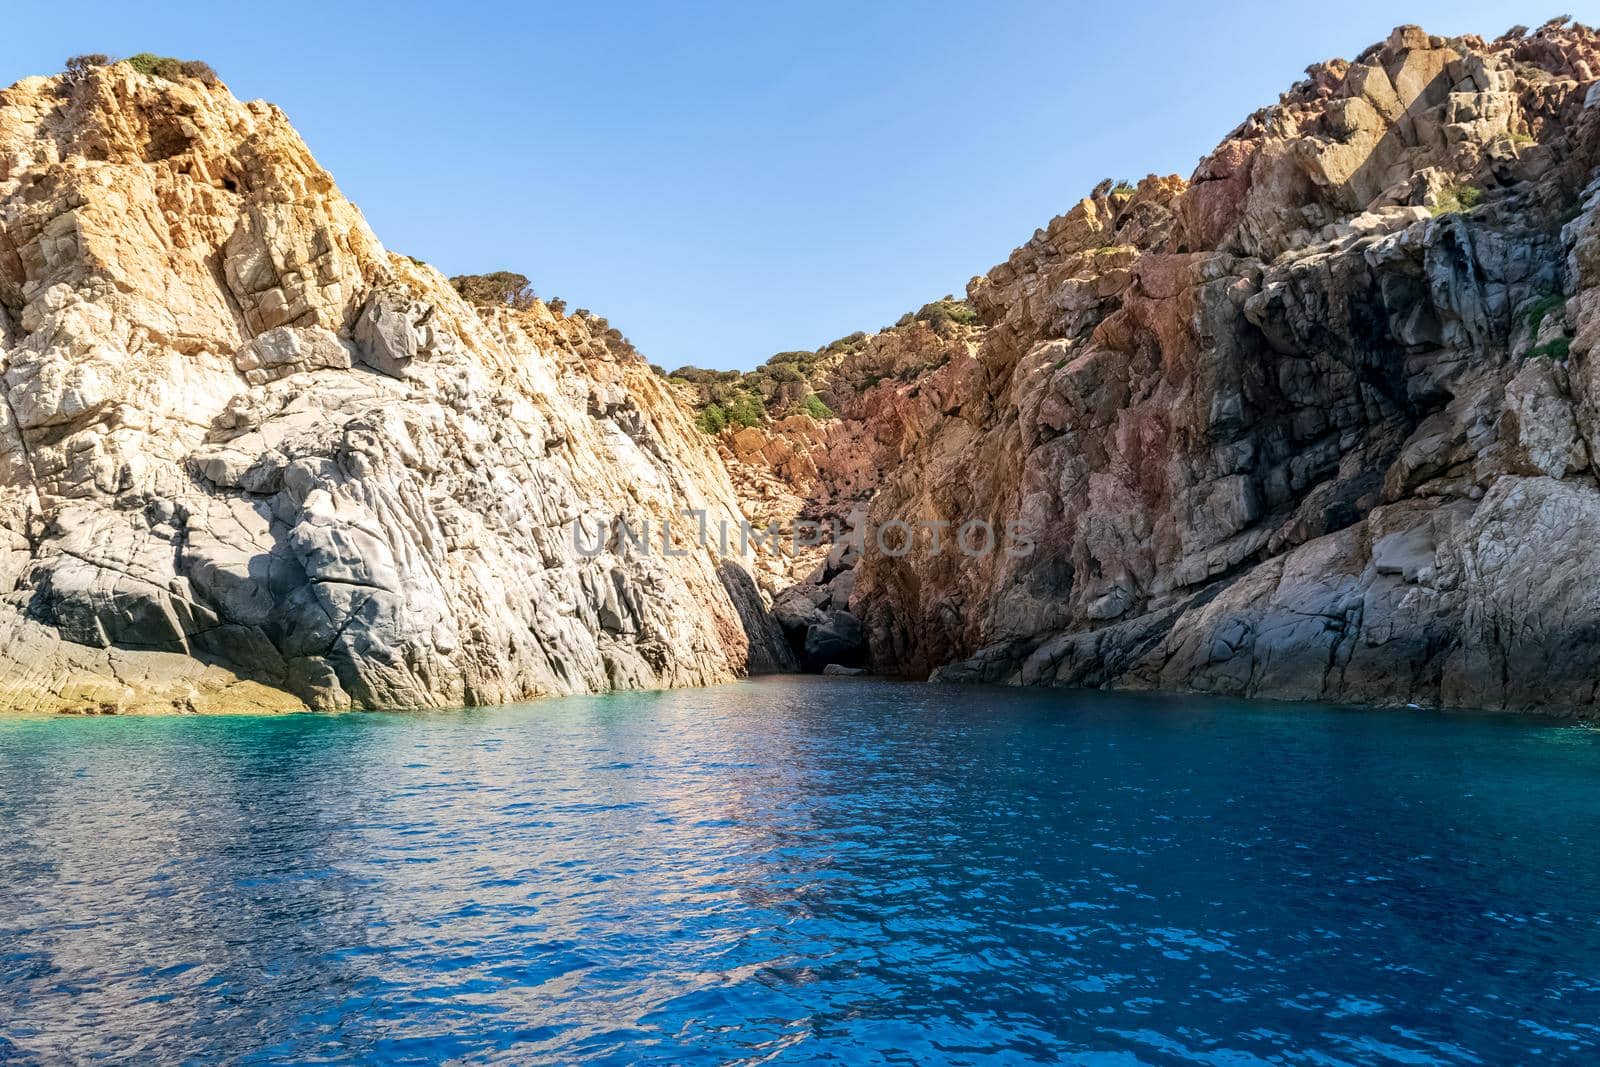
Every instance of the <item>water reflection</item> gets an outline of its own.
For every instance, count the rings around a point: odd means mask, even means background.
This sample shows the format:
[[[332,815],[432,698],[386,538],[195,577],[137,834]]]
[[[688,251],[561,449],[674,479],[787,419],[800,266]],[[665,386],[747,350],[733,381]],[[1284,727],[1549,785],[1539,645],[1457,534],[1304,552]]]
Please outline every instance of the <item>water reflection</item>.
[[[1121,1052],[1151,1063],[1191,1059],[1460,1062],[1586,1055],[1600,1043],[1600,924],[1588,906],[1600,884],[1594,835],[1600,751],[1594,731],[1492,720],[1232,706],[1184,700],[781,679],[711,690],[577,699],[495,711],[270,719],[9,721],[0,723],[0,1059],[308,1060],[717,1062],[830,1056],[911,1063],[1078,1058]]]

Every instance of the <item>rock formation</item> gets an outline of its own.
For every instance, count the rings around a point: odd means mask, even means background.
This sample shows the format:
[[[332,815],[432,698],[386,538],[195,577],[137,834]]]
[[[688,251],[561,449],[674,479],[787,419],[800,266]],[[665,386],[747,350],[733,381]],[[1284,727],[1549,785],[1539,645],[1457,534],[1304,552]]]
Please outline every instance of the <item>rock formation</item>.
[[[969,558],[919,542],[901,558],[868,550],[856,570],[849,604],[864,623],[876,669],[949,680],[1193,690],[1247,696],[1501,708],[1595,707],[1600,671],[1600,155],[1600,34],[1560,20],[1493,40],[1436,37],[1407,25],[1351,62],[1329,61],[1229,135],[1187,182],[1175,176],[1100,186],[967,290],[986,327],[975,350],[903,384],[865,420],[873,437],[905,441],[871,495],[871,519],[1020,521],[1037,547],[1031,555]]]
[[[626,687],[711,683],[793,662],[759,592],[741,562],[694,545],[683,507],[736,523],[735,498],[722,465],[665,385],[591,319],[534,308],[476,311],[434,269],[386,251],[274,106],[239,102],[211,79],[141,74],[124,62],[56,78],[29,78],[0,93],[0,424],[0,704],[18,709],[107,711],[449,706]],[[673,556],[660,546],[662,520],[675,521]],[[647,530],[655,550],[634,551],[627,534]]]
[[[752,523],[785,531],[802,530],[798,545],[791,537],[785,551],[753,557],[759,582],[775,601],[775,613],[801,666],[819,672],[830,664],[851,668],[866,659],[866,635],[851,604],[857,562],[872,548],[867,539],[866,511],[886,472],[913,458],[924,443],[923,434],[954,402],[937,371],[949,365],[971,366],[981,329],[945,317],[944,301],[928,305],[922,318],[909,314],[893,327],[842,347],[838,342],[819,351],[808,383],[831,414],[821,420],[801,412],[721,433],[718,443],[742,508]]]
[[[24,81],[0,95],[0,701],[24,708],[384,707],[502,702],[542,694],[721,681],[748,669],[872,670],[951,681],[1149,688],[1366,703],[1594,709],[1600,694],[1600,34],[1561,19],[1489,41],[1402,28],[1352,61],[1331,60],[1231,133],[1191,176],[1102,184],[970,287],[880,332],[778,357],[753,373],[654,374],[604,321],[543,306],[472,308],[432,268],[387,252],[272,106],[239,103],[211,79],[141,74],[125,64]],[[681,509],[704,508],[710,522],[881,528],[891,520],[1020,530],[1031,552],[966,555],[919,534],[903,555],[867,540],[745,555],[695,543]],[[679,554],[637,551],[629,532],[657,538],[668,519]]]

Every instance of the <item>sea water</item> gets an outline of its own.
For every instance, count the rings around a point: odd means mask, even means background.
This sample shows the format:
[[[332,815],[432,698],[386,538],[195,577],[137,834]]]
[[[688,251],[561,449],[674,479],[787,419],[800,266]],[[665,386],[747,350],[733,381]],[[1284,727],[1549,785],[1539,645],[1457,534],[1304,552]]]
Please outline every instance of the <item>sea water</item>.
[[[1600,731],[1507,718],[1083,693],[950,688],[849,679],[773,679],[702,690],[557,700],[491,710],[291,717],[0,719],[0,1060],[168,1062],[1043,1063],[1527,1063],[1600,1058]]]

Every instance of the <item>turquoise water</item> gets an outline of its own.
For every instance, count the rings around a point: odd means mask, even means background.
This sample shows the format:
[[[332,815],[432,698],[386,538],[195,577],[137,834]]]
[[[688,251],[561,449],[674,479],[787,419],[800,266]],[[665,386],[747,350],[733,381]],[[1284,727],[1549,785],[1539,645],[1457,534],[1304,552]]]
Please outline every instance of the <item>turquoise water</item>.
[[[851,680],[789,679],[698,691],[566,700],[490,711],[328,717],[0,720],[0,1060],[31,1060],[723,1063],[727,1062],[1486,1063],[1594,1061],[1600,1049],[1600,732],[1588,728],[1419,713],[1357,712],[1117,696],[957,689]]]

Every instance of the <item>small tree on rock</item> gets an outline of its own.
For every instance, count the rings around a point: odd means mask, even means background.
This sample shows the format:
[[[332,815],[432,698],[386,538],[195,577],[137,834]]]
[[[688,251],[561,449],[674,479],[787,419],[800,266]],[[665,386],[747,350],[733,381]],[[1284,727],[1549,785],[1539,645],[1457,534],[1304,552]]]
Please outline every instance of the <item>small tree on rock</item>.
[[[490,307],[504,305],[520,310],[530,307],[537,298],[528,278],[515,272],[498,271],[479,275],[459,275],[449,279],[451,285],[467,302],[480,306]]]
[[[90,53],[69,57],[65,63],[65,73],[69,81],[74,83],[84,80],[92,69],[110,65],[112,61],[109,55],[98,53]]]

